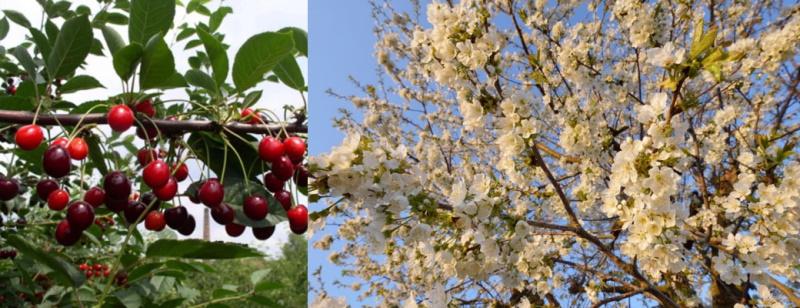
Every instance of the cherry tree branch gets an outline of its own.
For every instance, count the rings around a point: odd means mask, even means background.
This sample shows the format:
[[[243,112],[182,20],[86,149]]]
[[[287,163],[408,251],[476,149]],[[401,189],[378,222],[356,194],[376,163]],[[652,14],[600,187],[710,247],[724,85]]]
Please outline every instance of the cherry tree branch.
[[[305,125],[298,123],[292,123],[260,124],[256,125],[247,123],[233,122],[222,124],[213,121],[201,120],[172,120],[139,118],[141,122],[147,124],[153,124],[163,133],[191,132],[196,131],[220,131],[225,128],[238,133],[268,133],[277,134],[281,131],[283,125],[288,133],[307,133],[308,129]],[[37,124],[42,125],[63,125],[68,126],[82,124],[80,125],[93,124],[107,124],[106,113],[91,113],[89,114],[62,114],[52,115],[40,114],[37,119]],[[26,111],[14,111],[0,110],[0,123],[29,124],[33,122],[34,117],[34,113]]]

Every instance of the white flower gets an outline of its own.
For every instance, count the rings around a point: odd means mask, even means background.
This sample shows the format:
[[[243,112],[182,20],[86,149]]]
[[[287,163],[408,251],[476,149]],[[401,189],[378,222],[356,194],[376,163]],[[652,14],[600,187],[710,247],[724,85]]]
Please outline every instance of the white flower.
[[[663,92],[659,92],[652,96],[648,105],[636,105],[637,116],[637,120],[641,123],[646,124],[652,120],[656,119],[659,115],[665,115],[668,105],[668,95]]]
[[[664,46],[656,48],[651,48],[646,51],[647,59],[647,63],[660,67],[666,67],[673,64],[678,64],[684,61],[685,51],[683,48],[676,47],[672,42],[667,42]]]

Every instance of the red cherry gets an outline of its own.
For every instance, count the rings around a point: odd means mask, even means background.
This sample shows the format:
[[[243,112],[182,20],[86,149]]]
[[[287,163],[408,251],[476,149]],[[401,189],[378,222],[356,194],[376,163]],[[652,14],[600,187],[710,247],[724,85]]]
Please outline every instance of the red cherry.
[[[96,264],[91,268],[96,271],[101,271],[103,270],[103,266],[100,264]]]
[[[288,137],[283,143],[284,147],[286,153],[292,161],[302,161],[306,151],[306,144],[304,140],[296,136]]]
[[[165,219],[168,226],[173,229],[179,229],[186,221],[188,217],[188,213],[185,207],[181,206],[178,206],[165,210]]]
[[[135,222],[139,219],[146,209],[145,205],[138,201],[129,200],[127,205],[124,211],[124,216],[126,220],[129,224],[133,224]]]
[[[150,99],[146,99],[146,100],[141,101],[134,106],[134,109],[138,112],[140,112],[146,115],[151,118],[155,117],[156,111]]]
[[[242,119],[251,124],[259,124],[262,122],[261,121],[259,113],[255,112],[251,109],[250,108],[246,108],[242,110],[240,114]]]
[[[252,195],[245,198],[243,205],[243,210],[246,216],[251,219],[257,221],[264,219],[268,213],[268,204],[267,200],[263,196],[257,195]]]
[[[0,200],[7,201],[12,199],[18,195],[19,191],[19,184],[15,180],[2,177],[4,178],[0,178]]]
[[[85,159],[88,155],[89,148],[87,143],[81,138],[74,138],[68,145],[67,149],[71,158],[75,160],[81,160]]]
[[[235,212],[228,204],[223,203],[218,206],[211,209],[211,213],[212,217],[215,221],[221,225],[226,225],[234,221],[235,216]]]
[[[234,223],[230,223],[225,226],[226,232],[229,236],[233,237],[237,237],[241,235],[245,231],[246,227],[242,225]]]
[[[51,193],[59,188],[58,184],[55,180],[49,179],[45,179],[38,182],[36,188],[38,197],[41,199],[46,201]]]
[[[216,179],[208,179],[203,183],[198,191],[198,197],[203,204],[212,208],[217,206],[223,201],[224,195],[224,188],[220,182]]]
[[[254,228],[253,227],[252,232],[256,239],[262,240],[266,240],[270,238],[274,232],[275,230],[275,226],[268,226],[266,227]]]
[[[145,166],[158,157],[158,154],[155,149],[149,149],[143,148],[145,149],[140,149],[137,153],[137,159],[138,163],[142,166]]]
[[[84,200],[95,208],[100,206],[104,203],[105,199],[105,193],[102,188],[98,187],[91,187],[84,195],[83,201]]]
[[[152,211],[146,216],[145,223],[145,228],[152,231],[161,231],[165,228],[166,224],[165,218],[163,213],[159,211]]]
[[[157,130],[155,126],[148,124],[144,124],[136,127],[136,136],[144,140],[151,140],[149,141],[155,140],[159,137],[159,133],[158,128]]]
[[[56,146],[47,149],[44,153],[42,167],[47,174],[55,178],[60,178],[69,174],[71,167],[71,161],[67,151],[64,147]]]
[[[290,228],[294,233],[298,234],[302,234],[306,232],[308,225],[308,213],[307,209],[304,205],[300,204],[292,208],[287,212],[287,217],[289,221]]]
[[[284,190],[280,190],[280,191],[274,193],[274,198],[281,204],[285,211],[287,211],[291,208],[292,204],[292,199],[291,195],[288,191]]]
[[[272,173],[267,173],[264,177],[264,182],[265,186],[269,191],[274,193],[275,192],[282,190],[285,182],[277,177]]]
[[[65,137],[59,137],[54,140],[53,140],[49,146],[49,147],[53,147],[58,146],[67,147],[69,143],[69,139]]]
[[[280,141],[270,136],[266,136],[259,144],[259,155],[261,159],[268,162],[272,162],[283,156],[284,152],[284,144]]]
[[[82,233],[81,231],[76,231],[71,228],[67,219],[60,221],[56,228],[55,233],[55,237],[58,243],[64,246],[71,246],[75,244],[79,240]]]
[[[66,207],[69,202],[69,195],[64,189],[58,189],[52,192],[51,192],[47,199],[48,206],[51,210],[60,211]]]
[[[131,109],[127,105],[120,104],[112,107],[109,111],[107,115],[107,120],[110,127],[115,131],[120,132],[124,132],[132,126],[134,122],[134,115]]]
[[[159,200],[154,192],[147,192],[143,194],[142,194],[139,200],[141,202],[147,207],[149,206],[149,211],[158,210],[160,209],[161,205],[161,201]]]
[[[14,86],[9,86],[6,90],[8,94],[13,96],[14,95],[16,94],[17,90],[18,89]]]
[[[82,271],[85,271],[89,269],[89,266],[85,263],[83,263],[79,265],[79,269]]]
[[[173,167],[174,171],[174,176],[178,182],[180,182],[184,180],[188,177],[188,168],[185,163],[180,163],[177,167]]]
[[[174,177],[169,177],[166,184],[164,186],[154,189],[153,192],[159,200],[166,201],[172,200],[176,194],[178,187],[177,182]]]
[[[76,231],[82,231],[88,228],[93,223],[95,215],[93,207],[89,204],[83,201],[78,201],[71,204],[67,211],[67,219],[71,227]]]
[[[178,230],[179,233],[185,236],[187,236],[191,235],[194,231],[196,226],[196,222],[193,216],[189,215],[186,220]]]
[[[15,141],[20,148],[24,150],[28,151],[32,150],[36,148],[40,145],[44,138],[43,132],[40,126],[33,124],[25,125],[18,129],[15,135]]]
[[[123,200],[127,200],[131,192],[131,187],[130,183],[125,174],[119,171],[114,171],[105,176],[104,182],[104,188],[108,199]]]
[[[294,172],[294,165],[289,158],[285,156],[282,156],[276,160],[272,162],[272,172],[275,176],[284,181],[288,180],[293,176]]]
[[[158,159],[149,163],[143,170],[143,180],[149,187],[154,188],[159,188],[165,185],[169,179],[170,175],[170,170],[168,165],[163,161]]]

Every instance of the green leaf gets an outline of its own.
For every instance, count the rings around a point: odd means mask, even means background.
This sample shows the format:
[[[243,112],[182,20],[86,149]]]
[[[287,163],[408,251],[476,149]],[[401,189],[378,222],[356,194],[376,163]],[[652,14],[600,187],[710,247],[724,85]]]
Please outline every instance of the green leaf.
[[[48,39],[45,34],[34,28],[29,29],[32,38],[37,48],[42,55],[42,57],[46,59],[50,55],[51,49],[50,43]]]
[[[233,13],[232,8],[226,6],[222,6],[209,16],[209,30],[212,32],[217,30],[221,24],[227,14]]]
[[[99,56],[104,56],[103,49],[103,45],[101,41],[97,39],[93,39],[92,44],[90,49],[90,53]]]
[[[85,282],[85,277],[72,263],[53,251],[47,252],[42,251],[40,247],[32,244],[18,235],[13,234],[6,236],[6,243],[18,249],[21,253],[29,256],[38,262],[48,267],[53,270],[52,276],[61,282],[65,285],[71,285],[75,287],[81,286]]]
[[[308,39],[308,35],[306,31],[302,29],[294,27],[287,27],[277,31],[283,33],[292,33],[295,47],[296,51],[302,55],[308,57],[308,45],[307,41]]]
[[[128,279],[129,282],[132,282],[151,273],[155,270],[161,267],[164,264],[156,262],[157,263],[146,263],[139,266],[129,272]]]
[[[0,110],[19,111],[29,111],[36,107],[30,97],[8,96],[0,96]]]
[[[269,281],[265,280],[260,282],[256,285],[255,290],[257,292],[261,292],[278,289],[282,287],[282,284],[278,282],[274,281]]]
[[[158,86],[156,88],[160,89],[164,89],[183,88],[188,87],[188,85],[185,79],[180,73],[174,71],[173,75],[163,82]]]
[[[227,77],[229,66],[227,54],[220,41],[210,34],[198,28],[197,33],[205,48],[210,60],[213,72],[214,79],[217,85],[223,85]]]
[[[147,43],[154,35],[158,34],[165,35],[171,26],[174,18],[176,4],[175,0],[131,0],[131,7],[130,22],[128,27],[129,33],[129,40],[131,43],[136,42],[142,44]]]
[[[280,81],[291,88],[301,91],[305,90],[305,81],[301,70],[294,57],[290,56],[280,62],[273,70],[276,75]]]
[[[83,15],[67,20],[62,26],[47,62],[47,68],[51,77],[56,78],[64,77],[74,72],[77,67],[81,65],[89,52],[93,41],[93,36],[92,29],[87,16]]]
[[[141,58],[142,58],[143,50],[142,46],[137,43],[133,43],[121,49],[114,53],[113,58],[113,63],[115,71],[122,80],[128,80],[132,75]]]
[[[82,90],[97,88],[104,88],[104,86],[97,80],[93,77],[85,75],[80,75],[72,78],[63,85],[60,89],[62,94],[76,92]]]
[[[174,58],[167,44],[161,36],[155,36],[148,41],[144,49],[140,73],[140,81],[142,89],[146,89],[157,88],[165,84],[175,73],[175,67]]]
[[[243,102],[243,107],[249,107],[255,104],[259,101],[261,97],[263,92],[260,90],[256,91],[254,91],[247,94],[244,99]]]
[[[3,12],[9,20],[21,26],[26,28],[30,28],[31,26],[30,22],[27,19],[23,14],[17,11],[13,10],[3,10]]]
[[[125,14],[113,12],[109,13],[107,17],[107,21],[112,24],[123,25],[129,25],[129,20],[128,18]]]
[[[690,58],[696,58],[702,54],[712,46],[716,38],[716,35],[718,30],[716,26],[712,26],[709,30],[700,37],[700,39],[693,42],[689,54]]]
[[[228,259],[254,257],[263,257],[263,254],[257,250],[242,244],[227,243],[219,242],[209,242],[197,239],[177,240],[173,240],[161,239],[149,245],[146,252],[146,257],[169,257],[195,259]]]
[[[111,27],[107,26],[103,26],[102,31],[107,46],[112,56],[119,50],[125,47],[126,45],[123,39],[119,33]]]
[[[193,28],[185,27],[187,28],[183,28],[178,34],[176,38],[176,41],[181,41],[189,37],[194,34],[195,34],[195,29]]]
[[[101,174],[108,174],[108,169],[106,165],[100,145],[100,139],[96,134],[91,134],[85,139],[89,147],[89,160],[100,173]],[[102,112],[101,110],[94,109],[94,111]]]
[[[34,77],[30,80],[36,80],[37,72],[36,65],[32,58],[26,49],[22,47],[15,47],[12,52],[17,59],[20,63],[25,69],[29,76]]]
[[[292,35],[288,33],[265,32],[254,36],[250,38],[244,43],[236,54],[233,69],[233,81],[240,93],[255,85],[264,79],[264,74],[270,71],[287,56],[289,56],[294,47]]]
[[[8,20],[5,16],[3,19],[0,19],[0,40],[4,39],[9,31],[10,27]]]
[[[206,89],[210,93],[217,93],[217,85],[213,79],[207,73],[194,69],[193,69],[186,72],[185,77],[186,80],[189,84]]]
[[[277,303],[271,299],[263,296],[258,295],[254,295],[246,298],[248,300],[257,304],[263,307],[281,307],[284,306]]]
[[[48,20],[45,24],[45,32],[47,35],[51,46],[54,45],[60,31],[57,25],[55,25],[52,21]]]

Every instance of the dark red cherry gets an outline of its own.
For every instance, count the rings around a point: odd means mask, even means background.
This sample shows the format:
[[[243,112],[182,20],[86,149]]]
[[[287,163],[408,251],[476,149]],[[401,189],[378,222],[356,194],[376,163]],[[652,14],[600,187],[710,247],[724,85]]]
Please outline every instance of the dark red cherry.
[[[47,149],[44,153],[43,158],[43,170],[49,175],[55,178],[60,178],[69,174],[71,166],[71,162],[67,149],[58,145]]]
[[[233,237],[237,237],[241,235],[245,231],[246,227],[245,226],[234,223],[230,223],[225,226],[226,232],[229,236]]]
[[[304,157],[306,150],[306,145],[304,140],[296,136],[288,137],[283,143],[285,152],[288,157],[289,157],[291,161],[298,162],[302,161]]]
[[[276,160],[272,162],[272,173],[278,178],[284,181],[288,180],[293,176],[294,172],[294,165],[290,159],[286,156],[282,156]]]
[[[280,190],[280,191],[274,193],[274,198],[281,204],[285,211],[287,211],[291,208],[292,204],[292,199],[291,195],[288,191],[284,190]]]
[[[158,159],[151,162],[144,168],[142,173],[143,177],[143,181],[151,188],[158,188],[164,186],[167,182],[170,176],[170,170],[169,165],[162,160]]]
[[[0,200],[7,201],[12,199],[18,195],[20,189],[18,184],[15,180],[3,177],[4,178],[0,178]]]
[[[221,183],[216,179],[211,178],[207,180],[203,183],[198,191],[198,199],[205,205],[213,208],[219,205],[223,201],[224,195],[224,189]]]
[[[151,149],[143,148],[144,149],[140,149],[137,153],[137,160],[140,165],[141,166],[145,166],[155,159],[159,157],[158,153],[155,149]]]
[[[106,194],[109,199],[123,200],[127,200],[131,192],[131,185],[128,179],[125,174],[119,171],[114,171],[105,176],[104,182],[104,187]]]
[[[155,188],[153,192],[157,196],[159,200],[166,201],[172,200],[176,194],[178,187],[177,182],[174,177],[170,176],[166,184],[159,188]]]
[[[156,111],[150,99],[146,99],[137,103],[134,107],[134,108],[136,112],[140,112],[146,115],[151,118],[155,117],[156,113]]]
[[[267,227],[254,228],[253,227],[252,232],[256,239],[262,240],[266,240],[270,238],[274,232],[275,230],[275,226],[269,226]]]
[[[55,233],[55,237],[58,243],[64,246],[71,246],[75,244],[79,240],[82,233],[81,231],[77,231],[72,229],[67,219],[60,221],[56,227]]]
[[[284,155],[284,146],[281,141],[270,136],[268,136],[260,141],[259,146],[259,155],[261,159],[267,162],[272,162]]]
[[[287,212],[287,217],[289,221],[290,228],[293,232],[297,234],[301,234],[305,233],[308,227],[308,213],[307,209],[304,205],[300,204],[292,208]]]
[[[105,203],[107,208],[113,212],[118,213],[124,210],[127,206],[130,200],[126,199],[111,199],[106,196]]]
[[[38,197],[42,200],[47,200],[48,196],[54,191],[59,188],[59,184],[55,180],[51,179],[43,179],[37,183],[36,189]]]
[[[143,140],[150,140],[148,141],[156,140],[159,136],[159,132],[156,128],[156,127],[150,124],[145,124],[141,125],[138,125],[135,132],[137,137],[138,137]]]
[[[86,229],[91,226],[94,221],[95,216],[94,209],[91,205],[86,202],[82,201],[76,201],[71,204],[67,210],[67,219],[71,228],[76,231],[82,231]]]
[[[128,204],[124,211],[124,215],[126,220],[129,224],[132,224],[141,217],[145,210],[145,205],[138,201],[130,200]]]
[[[221,225],[226,225],[234,221],[235,216],[235,212],[228,204],[223,203],[218,206],[211,209],[211,213],[212,217],[215,221]]]
[[[188,168],[185,163],[180,163],[177,167],[173,166],[174,176],[178,182],[180,182],[184,180],[188,177]]]
[[[294,176],[294,180],[295,184],[299,187],[307,187],[308,185],[308,178],[309,174],[307,169],[306,167],[301,165],[297,169],[296,167],[296,172]]]
[[[100,206],[104,203],[105,199],[105,192],[102,188],[98,187],[91,187],[84,195],[83,200],[91,205],[96,208]]]
[[[266,188],[271,192],[277,192],[283,189],[284,185],[285,182],[277,177],[272,173],[267,173],[264,177],[264,183]]]
[[[258,195],[252,195],[245,198],[243,205],[243,210],[246,216],[251,219],[257,221],[264,219],[268,213],[268,203],[265,197]]]
[[[141,196],[139,200],[142,204],[143,203],[147,208],[148,206],[150,211],[159,210],[161,205],[161,202],[153,192],[146,192],[141,195]]]
[[[191,235],[194,231],[196,226],[196,222],[194,217],[191,215],[189,215],[186,220],[178,230],[179,233],[185,236],[187,236]]]
[[[178,229],[186,222],[188,215],[186,208],[182,206],[178,206],[165,210],[165,219],[168,226],[173,229]]]

